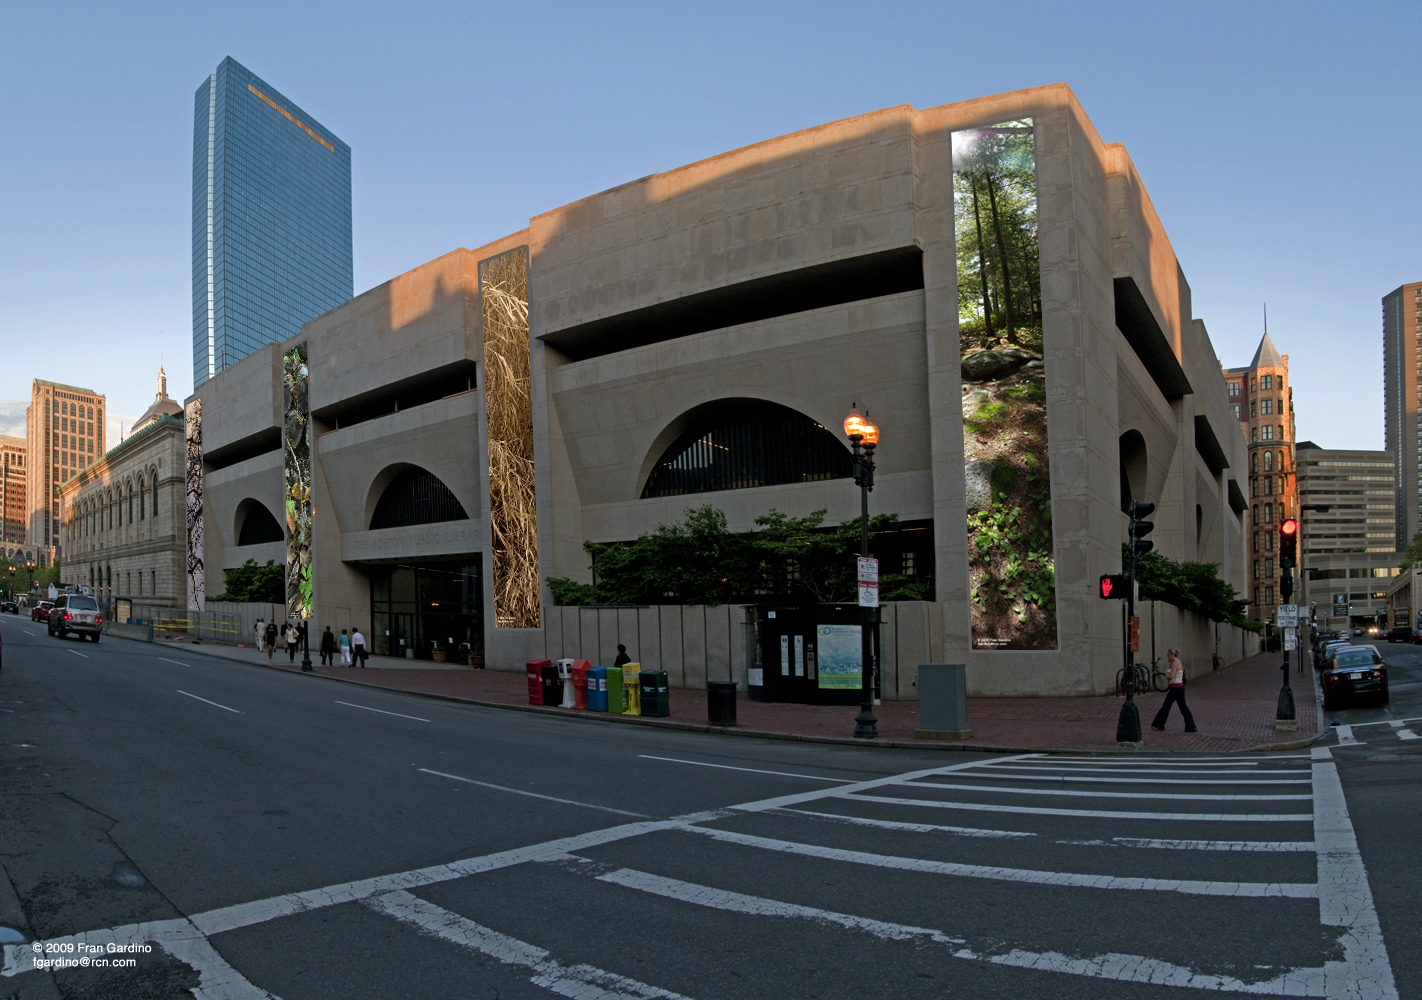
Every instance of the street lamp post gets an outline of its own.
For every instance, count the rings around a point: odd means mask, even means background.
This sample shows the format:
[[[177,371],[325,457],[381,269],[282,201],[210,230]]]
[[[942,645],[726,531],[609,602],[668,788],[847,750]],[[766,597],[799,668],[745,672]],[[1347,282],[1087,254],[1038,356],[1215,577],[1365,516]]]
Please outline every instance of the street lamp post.
[[[1294,589],[1293,574],[1296,562],[1298,523],[1295,518],[1287,518],[1280,524],[1280,587],[1284,605],[1288,605]],[[1287,623],[1280,622],[1281,645],[1284,649],[1281,667],[1283,678],[1277,704],[1275,728],[1282,730],[1294,730],[1297,724],[1295,703],[1290,683],[1289,669],[1288,628]],[[1294,633],[1297,637],[1297,624],[1295,619]]]
[[[868,494],[873,488],[874,461],[873,453],[879,438],[879,429],[852,404],[851,410],[844,422],[844,431],[851,443],[853,480],[861,489],[861,556],[869,556],[869,508]],[[877,738],[877,720],[872,711],[874,677],[873,632],[876,609],[863,605],[861,626],[862,698],[861,709],[855,721],[854,737],[868,739]]]

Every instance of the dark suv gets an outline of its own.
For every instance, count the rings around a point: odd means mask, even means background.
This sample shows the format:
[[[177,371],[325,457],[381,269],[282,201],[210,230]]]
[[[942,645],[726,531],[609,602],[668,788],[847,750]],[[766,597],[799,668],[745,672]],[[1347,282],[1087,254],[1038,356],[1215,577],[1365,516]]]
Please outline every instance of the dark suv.
[[[47,621],[49,634],[63,639],[69,632],[77,633],[82,638],[86,636],[96,643],[100,641],[102,630],[102,619],[96,599],[92,596],[80,594],[65,594],[59,596],[49,613]]]
[[[1396,642],[1410,642],[1412,638],[1412,630],[1406,626],[1394,626],[1387,634],[1386,638],[1389,643]]]

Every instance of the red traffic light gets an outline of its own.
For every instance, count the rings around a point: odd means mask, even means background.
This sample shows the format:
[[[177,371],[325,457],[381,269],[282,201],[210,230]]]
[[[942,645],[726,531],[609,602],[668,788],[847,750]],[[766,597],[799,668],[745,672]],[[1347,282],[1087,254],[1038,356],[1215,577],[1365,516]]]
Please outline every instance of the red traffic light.
[[[1281,534],[1287,536],[1297,534],[1298,524],[1297,519],[1289,518],[1281,522],[1280,530]]]

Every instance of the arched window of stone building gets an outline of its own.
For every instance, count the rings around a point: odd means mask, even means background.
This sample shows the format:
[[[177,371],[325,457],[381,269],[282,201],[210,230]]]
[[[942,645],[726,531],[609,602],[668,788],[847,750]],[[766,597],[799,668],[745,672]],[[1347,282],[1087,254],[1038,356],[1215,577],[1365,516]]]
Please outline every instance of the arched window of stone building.
[[[159,513],[158,500],[158,475],[156,471],[151,472],[151,493],[153,513],[156,519]]]
[[[371,517],[370,529],[376,529],[463,520],[469,519],[467,513],[455,495],[443,481],[425,469],[413,467],[398,474],[384,489]]]
[[[686,427],[662,454],[652,469],[641,495],[650,498],[847,478],[851,475],[851,454],[836,435],[807,415],[781,405],[760,400],[730,399],[707,404],[689,415]]]
[[[1265,451],[1263,455],[1264,462],[1263,467],[1265,471],[1272,471],[1273,467],[1273,461],[1274,457],[1273,452]]]
[[[128,513],[127,515],[129,524],[134,524],[134,492],[132,484],[130,483],[127,490],[128,495],[127,500]]]
[[[146,520],[146,498],[147,494],[145,477],[140,476],[139,481],[139,521]]]

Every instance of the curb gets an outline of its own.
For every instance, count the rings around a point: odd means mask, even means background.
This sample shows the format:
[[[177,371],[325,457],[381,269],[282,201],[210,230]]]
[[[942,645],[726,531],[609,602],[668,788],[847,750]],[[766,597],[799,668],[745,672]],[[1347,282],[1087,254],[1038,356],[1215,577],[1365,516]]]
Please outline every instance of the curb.
[[[590,723],[610,723],[731,736],[870,748],[971,752],[1117,755],[1144,753],[1167,754],[1271,752],[1300,749],[1311,745],[1329,733],[1321,732],[1312,737],[1284,743],[1261,744],[1245,748],[1221,751],[1111,749],[1066,747],[1024,747],[976,743],[945,743],[936,741],[866,740],[849,737],[829,737],[684,722],[648,717],[589,712],[550,706],[535,706],[388,687],[350,678],[313,674],[310,678],[465,705],[521,712]],[[254,666],[290,675],[307,676],[304,672],[267,663],[252,663],[199,649],[200,655],[245,666]],[[129,639],[136,642],[148,642],[140,639]]]

